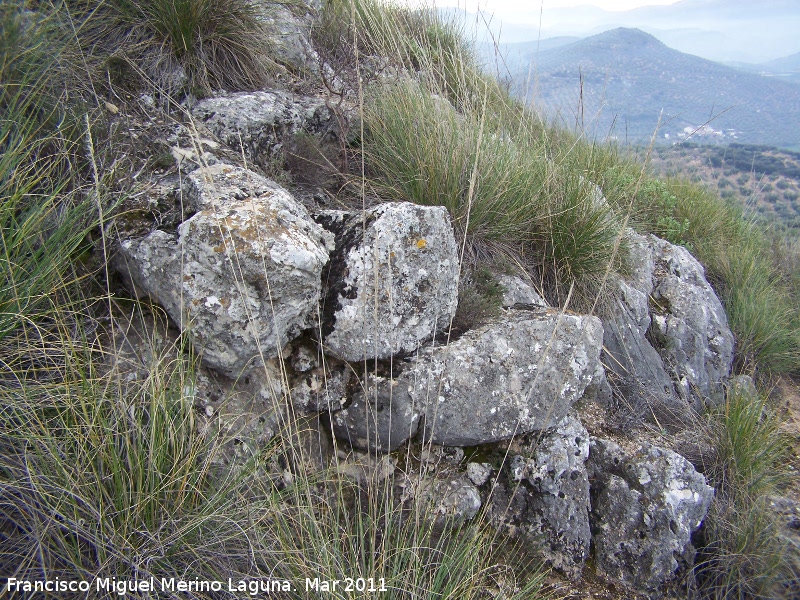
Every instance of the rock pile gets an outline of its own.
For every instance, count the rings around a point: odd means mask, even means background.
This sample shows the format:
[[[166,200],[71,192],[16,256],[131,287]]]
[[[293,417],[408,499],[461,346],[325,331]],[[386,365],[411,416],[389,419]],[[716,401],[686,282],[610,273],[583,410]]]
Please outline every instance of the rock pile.
[[[421,442],[428,453],[439,447],[503,447],[502,460],[463,461],[431,479],[388,473],[401,499],[427,499],[440,527],[474,518],[484,506],[494,526],[537,542],[549,563],[571,577],[580,577],[590,556],[596,569],[634,589],[652,592],[692,562],[691,536],[706,514],[714,492],[688,460],[668,449],[643,443],[632,451],[587,432],[583,405],[596,399],[613,409],[612,391],[643,411],[684,413],[719,399],[731,368],[733,341],[723,310],[700,265],[684,248],[630,232],[632,267],[630,276],[613,281],[618,301],[606,319],[552,309],[524,280],[506,275],[496,276],[505,291],[501,316],[452,340],[447,335],[458,304],[460,263],[454,228],[446,209],[401,202],[381,204],[364,211],[307,210],[288,190],[253,170],[219,161],[188,172],[179,191],[184,218],[179,225],[120,240],[116,266],[134,290],[158,303],[192,343],[202,362],[195,398],[204,413],[238,436],[241,443],[229,456],[230,467],[268,442],[288,413],[320,416],[341,444],[376,455]],[[323,100],[277,92],[258,92],[205,99],[192,112],[223,143],[242,153],[254,168],[270,164],[288,137],[301,132],[326,144],[342,135],[341,125]]]

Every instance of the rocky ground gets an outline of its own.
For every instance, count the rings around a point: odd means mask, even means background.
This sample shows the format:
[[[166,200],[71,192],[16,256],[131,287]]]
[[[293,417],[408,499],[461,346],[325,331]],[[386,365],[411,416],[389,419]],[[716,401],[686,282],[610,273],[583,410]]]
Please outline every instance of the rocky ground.
[[[356,113],[322,87],[313,92],[282,89],[212,96],[187,105],[184,120],[170,124],[146,119],[148,99],[137,98],[111,112],[110,122],[135,121],[141,135],[168,153],[166,162],[115,222],[115,267],[123,293],[149,299],[167,314],[172,332],[187,335],[201,360],[193,396],[209,432],[232,434],[234,441],[221,453],[219,469],[235,470],[272,440],[289,414],[300,415],[319,429],[308,443],[313,468],[329,468],[333,456],[341,456],[340,475],[356,480],[387,479],[399,503],[423,499],[442,527],[453,527],[484,512],[492,527],[513,538],[526,539],[555,570],[551,585],[573,598],[685,597],[693,588],[694,534],[701,525],[715,494],[703,474],[702,410],[722,403],[726,387],[753,385],[747,378],[732,378],[734,342],[724,311],[700,264],[685,248],[627,230],[633,260],[628,275],[612,277],[613,299],[610,311],[601,315],[576,314],[547,304],[525,274],[492,273],[505,292],[497,316],[450,339],[449,326],[457,311],[461,244],[446,209],[370,199],[365,209],[336,203],[329,166],[342,156]],[[797,440],[800,406],[796,387],[784,380],[778,389]],[[790,531],[800,524],[797,486],[775,504]],[[150,333],[133,328],[120,333],[132,357],[146,355]],[[133,377],[143,365],[133,358],[127,368]],[[286,477],[285,469],[264,476]]]

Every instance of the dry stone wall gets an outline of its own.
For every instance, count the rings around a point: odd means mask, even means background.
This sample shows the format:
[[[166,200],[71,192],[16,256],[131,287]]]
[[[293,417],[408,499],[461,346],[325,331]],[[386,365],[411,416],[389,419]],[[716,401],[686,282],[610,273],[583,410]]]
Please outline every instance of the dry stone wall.
[[[248,168],[212,158],[186,175],[179,192],[183,217],[179,224],[121,238],[115,265],[132,290],[150,297],[189,338],[204,364],[196,383],[196,402],[213,430],[232,432],[239,442],[225,456],[222,467],[233,469],[259,452],[291,414],[315,417],[327,427],[316,439],[366,453],[363,462],[340,464],[338,475],[364,481],[379,471],[400,502],[426,501],[439,528],[471,520],[483,506],[494,525],[509,535],[526,536],[555,569],[580,579],[590,558],[598,573],[632,589],[653,593],[692,560],[691,536],[706,514],[714,492],[688,460],[673,451],[649,444],[632,453],[587,432],[587,402],[602,403],[610,413],[621,403],[655,415],[659,406],[683,413],[719,399],[730,372],[734,342],[720,303],[704,276],[702,267],[686,250],[657,238],[628,232],[632,249],[630,275],[612,280],[616,304],[603,319],[549,308],[539,293],[518,276],[497,276],[505,291],[499,317],[450,340],[447,335],[457,307],[460,270],[457,240],[447,210],[404,202],[384,203],[362,211],[307,210],[292,192]],[[325,100],[274,91],[222,96],[199,102],[192,111],[232,152],[243,151],[248,165],[267,165],[279,155],[287,137],[302,132],[321,141],[340,135],[341,127]],[[409,444],[419,449],[420,465],[433,455],[458,457],[445,469],[397,473],[394,457],[376,458]],[[464,460],[463,447],[477,447],[502,459]],[[315,441],[322,466],[330,450]]]

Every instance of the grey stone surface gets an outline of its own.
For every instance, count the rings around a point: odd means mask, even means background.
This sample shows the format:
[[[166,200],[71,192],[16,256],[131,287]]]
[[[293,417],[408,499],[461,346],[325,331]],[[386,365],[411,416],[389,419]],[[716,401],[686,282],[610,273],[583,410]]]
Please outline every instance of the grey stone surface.
[[[401,499],[404,503],[413,502],[420,506],[421,513],[432,520],[436,527],[456,526],[475,517],[482,506],[482,502],[479,490],[464,476],[453,477],[421,476],[417,474],[406,474],[399,480],[399,486],[402,490]]]
[[[723,383],[730,374],[733,357],[733,336],[728,326],[726,313],[721,303],[706,279],[703,267],[686,249],[651,236],[650,243],[655,263],[652,320],[650,336],[677,384],[676,389],[686,399],[698,396],[720,402],[724,394]]]
[[[673,451],[653,446],[642,446],[630,456],[610,440],[592,438],[588,464],[592,502],[591,520],[595,563],[599,572],[632,588],[645,591],[653,591],[674,576],[680,565],[679,560],[692,565],[694,553],[690,535],[702,524],[715,492],[686,459]]]
[[[242,168],[218,164],[195,172],[187,183],[187,201],[196,213],[180,225],[176,234],[158,230],[143,238],[122,240],[116,263],[118,270],[129,276],[136,288],[160,304],[179,327],[190,334],[193,343],[205,364],[233,377],[278,355],[286,343],[316,320],[321,291],[321,276],[332,240],[331,236],[315,223],[287,192],[272,182]]]
[[[307,77],[318,69],[319,59],[310,41],[311,31],[314,22],[312,14],[299,15],[299,9],[302,5],[298,3],[292,3],[292,10],[287,6],[276,3],[254,3],[255,8],[259,11],[258,15],[268,34],[271,46],[271,58],[277,62],[287,67],[292,71],[300,73]],[[305,2],[305,6],[314,12],[318,11]]]
[[[314,218],[336,236],[336,248],[325,276],[328,287],[323,313],[324,319],[323,333],[325,349],[348,361],[388,358],[396,354],[412,352],[437,332],[447,327],[456,310],[458,290],[459,264],[454,236],[448,213],[444,207],[426,207],[404,202],[384,204],[360,214],[325,210]]]
[[[337,116],[322,98],[295,95],[280,91],[264,92],[242,92],[215,96],[199,101],[192,109],[192,115],[232,150],[245,153],[246,158],[264,168],[270,168],[276,161],[283,163],[283,146],[291,141],[293,136],[300,134],[312,135],[322,143],[337,143],[341,133]]]
[[[408,383],[410,393],[417,406],[425,406],[424,438],[438,444],[453,446],[470,446],[503,440],[519,434],[551,427],[558,423],[593,380],[599,364],[603,330],[598,318],[559,313],[553,310],[519,311],[507,311],[501,321],[468,332],[447,346],[422,348],[399,377]]]
[[[614,377],[626,401],[626,410],[638,416],[647,413],[652,406],[676,407],[678,403],[670,376],[665,369],[661,357],[646,338],[651,322],[649,304],[649,297],[653,289],[654,262],[647,238],[628,231],[630,250],[629,257],[630,271],[627,281],[620,278],[613,278],[611,284],[617,288],[616,298],[610,315],[604,319],[604,334],[605,364]]]
[[[373,452],[388,452],[394,450],[417,432],[420,415],[410,396],[405,382],[368,375],[361,389],[354,394],[351,404],[345,409],[333,415],[331,419],[334,435],[338,438],[349,443],[352,447]]]
[[[631,268],[627,279],[613,278],[611,285],[617,288],[616,302],[604,320],[606,365],[613,374],[629,409],[641,416],[654,416],[664,426],[679,426],[690,418],[690,409],[700,410],[705,399],[721,400],[724,386],[731,369],[733,353],[733,339],[723,307],[705,278],[703,267],[685,248],[671,244],[652,235],[644,236],[628,231]]]
[[[513,456],[510,467],[512,481],[525,481],[527,485],[526,511],[522,526],[533,536],[544,534],[540,551],[552,566],[575,579],[581,574],[584,562],[589,556],[591,537],[589,521],[589,482],[585,463],[589,455],[589,435],[578,419],[568,415],[555,429],[543,435],[533,450],[531,457]]]
[[[620,286],[626,295],[626,299],[617,300],[611,316],[604,319],[604,346],[606,357],[604,361],[615,380],[625,400],[625,411],[636,417],[650,417],[654,411],[665,413],[670,411],[679,414],[689,409],[688,403],[680,401],[675,392],[673,381],[666,370],[661,356],[648,340],[646,334],[648,328],[642,328],[637,322],[632,312],[633,298],[638,305],[647,305],[647,297],[621,281]],[[648,327],[650,319],[648,314],[647,321]]]
[[[739,376],[732,377],[729,382],[729,387],[732,392],[746,397],[755,398],[758,396],[758,390],[752,377],[748,375],[737,375]]]
[[[283,382],[279,365],[275,360],[271,360],[247,376],[234,380],[217,374],[202,367],[197,368],[191,391],[194,403],[205,417],[203,429],[210,441],[221,444],[219,450],[212,455],[216,466],[222,468],[219,474],[224,474],[225,470],[242,466],[259,453],[279,432],[287,416]]]
[[[493,470],[489,463],[468,462],[466,469],[466,474],[468,479],[476,486],[483,486],[489,479]]]
[[[502,274],[497,276],[497,281],[505,290],[502,300],[502,306],[506,308],[519,304],[547,308],[548,306],[546,302],[536,290],[528,283],[518,276],[514,276]]]
[[[291,401],[294,407],[305,413],[325,412],[330,413],[341,410],[347,401],[347,387],[351,372],[348,365],[328,365],[327,367],[319,366],[313,368],[297,377],[296,382],[291,391]]]

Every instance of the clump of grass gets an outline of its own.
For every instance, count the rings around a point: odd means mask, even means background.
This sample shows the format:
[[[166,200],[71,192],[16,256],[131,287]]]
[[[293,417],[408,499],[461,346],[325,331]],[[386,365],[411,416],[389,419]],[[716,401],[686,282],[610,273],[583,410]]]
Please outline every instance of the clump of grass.
[[[4,283],[0,291],[0,341],[21,326],[35,328],[50,316],[50,311],[64,298],[60,294],[75,275],[72,260],[85,241],[85,236],[92,226],[90,203],[74,189],[79,180],[72,171],[79,160],[79,139],[74,117],[61,101],[63,90],[58,90],[59,64],[69,42],[61,35],[56,12],[29,13],[25,11],[23,2],[11,2],[0,6],[0,177],[0,277]]]
[[[779,586],[790,579],[790,562],[786,549],[778,536],[778,525],[767,507],[769,496],[775,494],[789,479],[785,461],[788,451],[788,445],[777,418],[768,408],[764,399],[758,396],[753,397],[743,388],[735,387],[729,391],[725,404],[711,414],[711,433],[716,453],[714,464],[707,468],[707,475],[716,489],[716,498],[706,519],[703,533],[706,543],[702,553],[699,573],[703,590],[712,598],[765,598],[778,597]]]
[[[412,10],[377,0],[332,0],[325,3],[318,26],[314,31],[314,38],[317,46],[333,65],[339,65],[340,76],[349,74],[350,86],[357,87],[352,79],[361,77],[362,73],[356,73],[356,66],[361,67],[367,58],[377,59],[387,67],[406,69],[414,71],[427,70],[430,75],[439,78],[445,88],[455,88],[464,68],[472,68],[472,50],[457,27],[446,22],[430,7]]]
[[[273,76],[277,65],[271,58],[272,44],[261,7],[249,0],[149,0],[145,3],[126,0],[68,0],[67,5],[77,22],[78,36],[94,58],[105,55],[124,64],[134,75],[143,76],[169,95],[190,91],[201,94],[217,89],[236,91],[262,88]]]
[[[491,533],[481,518],[459,527],[454,522],[442,523],[442,518],[431,513],[431,507],[414,499],[404,506],[393,497],[391,478],[381,482],[376,478],[359,482],[338,478],[315,486],[313,499],[301,488],[287,490],[290,500],[282,506],[274,505],[276,513],[267,528],[271,541],[271,555],[285,578],[302,581],[311,573],[340,573],[367,580],[368,585],[384,586],[386,598],[482,598],[498,592],[509,598],[546,598],[543,588],[543,571],[535,569],[527,573],[524,581],[519,581],[516,573],[503,566],[500,557],[505,548],[493,542]],[[336,598],[358,597],[361,595],[339,589],[330,594]]]
[[[9,534],[5,550],[18,559],[14,569],[24,577],[47,571],[58,576],[84,579],[89,575],[116,574],[134,576],[152,573],[170,547],[169,536],[184,535],[203,525],[200,517],[188,526],[184,519],[206,501],[202,490],[209,466],[203,462],[201,437],[197,434],[193,411],[184,394],[190,374],[179,353],[162,352],[155,357],[148,379],[137,386],[136,394],[120,395],[123,374],[116,371],[102,377],[93,365],[98,356],[87,353],[89,339],[62,339],[64,361],[59,370],[58,385],[29,381],[18,387],[0,387],[4,409],[0,418],[0,440],[3,450],[0,465],[5,496],[0,516]]]
[[[480,268],[469,274],[463,273],[459,282],[459,291],[457,311],[452,323],[452,331],[457,334],[489,322],[500,315],[503,297],[506,291],[487,268]]]
[[[465,233],[477,255],[489,256],[498,252],[526,258],[529,265],[541,272],[545,281],[550,284],[551,298],[562,299],[570,285],[577,283],[589,299],[603,273],[617,265],[619,225],[610,206],[595,196],[595,188],[585,177],[549,159],[546,140],[534,138],[535,126],[520,120],[513,128],[499,128],[485,116],[493,111],[485,102],[478,106],[465,101],[461,106],[473,108],[460,112],[446,99],[420,83],[408,80],[377,88],[365,109],[366,137],[363,150],[370,175],[386,196],[427,205],[442,205],[448,209],[458,230]]]

